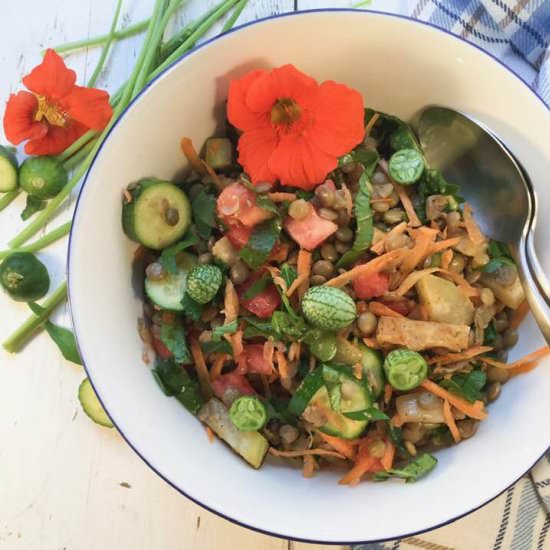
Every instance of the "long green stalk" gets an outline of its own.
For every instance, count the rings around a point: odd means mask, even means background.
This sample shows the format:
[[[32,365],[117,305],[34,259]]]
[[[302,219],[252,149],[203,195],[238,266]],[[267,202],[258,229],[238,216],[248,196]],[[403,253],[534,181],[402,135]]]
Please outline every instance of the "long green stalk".
[[[228,0],[222,3],[216,11],[206,20],[170,55],[150,74],[148,81],[152,80],[162,72],[182,55],[192,48],[196,41],[200,38],[224,15],[235,5],[242,0]]]
[[[239,5],[236,8],[224,25],[221,32],[223,33],[227,32],[232,29],[248,2],[248,0],[241,0]]]
[[[105,43],[110,38],[110,33],[90,38],[68,43],[54,47],[55,51],[58,53],[65,53],[84,48],[97,46]],[[114,40],[118,41],[140,33],[147,29],[151,18],[148,18],[119,31],[114,32],[113,35]]]
[[[0,212],[3,210],[16,199],[20,192],[20,191],[21,190],[17,189],[16,190],[8,192],[5,193],[0,199]]]
[[[107,56],[111,48],[111,46],[114,40],[114,35],[118,21],[122,5],[122,0],[117,0],[117,2],[114,15],[107,40],[103,46],[101,54],[93,73],[88,82],[87,87],[94,87],[104,67]]]
[[[64,162],[65,170],[69,171],[73,170],[90,152],[94,146],[95,140],[92,140],[85,145],[76,153]]]
[[[67,284],[65,280],[43,303],[42,306],[45,309],[38,315],[32,315],[1,344],[5,350],[11,353],[17,352],[33,335],[48,319],[57,306],[63,302],[66,298],[67,290]]]
[[[93,137],[97,136],[98,132],[94,130],[89,130],[74,142],[66,149],[56,157],[60,162],[64,162],[75,153],[80,150],[82,146],[89,142]]]
[[[41,250],[65,236],[70,232],[72,222],[69,221],[46,234],[44,236],[29,244],[16,249],[8,249],[0,251],[0,260],[4,259],[5,257],[14,252],[29,252],[33,253]]]

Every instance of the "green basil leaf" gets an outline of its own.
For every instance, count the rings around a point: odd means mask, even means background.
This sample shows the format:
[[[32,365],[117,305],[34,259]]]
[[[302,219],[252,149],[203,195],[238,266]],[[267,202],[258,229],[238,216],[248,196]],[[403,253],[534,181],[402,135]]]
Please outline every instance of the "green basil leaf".
[[[175,363],[173,360],[169,359],[158,364],[152,371],[155,378],[165,395],[175,397],[193,414],[197,414],[203,403],[203,399],[201,394],[199,385],[197,380],[191,377],[184,367]]]
[[[205,190],[201,190],[193,199],[191,202],[191,206],[193,217],[198,234],[201,238],[206,240],[211,236],[212,230],[216,225],[215,212],[216,214],[216,198]]]
[[[511,266],[515,266],[515,262],[508,257],[504,256],[499,256],[501,257],[492,258],[482,269],[483,272],[489,273],[493,273],[502,267],[507,265]]]
[[[379,161],[379,156],[377,152],[372,150],[367,151],[359,149],[355,149],[351,154],[351,158],[353,161],[362,165],[367,176],[370,179],[374,173]]]
[[[72,331],[64,327],[59,326],[48,320],[45,322],[44,327],[47,333],[57,346],[65,359],[76,364],[82,365],[82,361],[78,350],[75,337]],[[28,305],[33,312],[37,315],[41,314],[44,310],[44,308],[38,304],[31,301]]]
[[[494,321],[492,321],[487,327],[484,332],[484,337],[483,344],[487,346],[493,346],[495,342],[497,334]]]
[[[265,277],[256,280],[245,292],[242,297],[247,300],[251,300],[263,291],[272,280],[270,277]]]
[[[221,340],[215,341],[213,340],[205,342],[201,342],[200,346],[202,350],[205,354],[216,353],[224,353],[232,355],[233,351],[231,345],[225,340],[219,339]]]
[[[278,239],[281,232],[281,223],[279,219],[271,219],[255,227],[246,245],[241,250],[239,254],[242,260],[246,262],[252,269],[257,269],[264,264]]]
[[[408,483],[416,481],[434,469],[438,462],[434,456],[427,453],[424,453],[417,457],[406,465],[398,469],[394,468],[384,472],[379,472],[374,475],[374,480],[379,481],[383,481],[392,477],[403,479]]]
[[[287,312],[279,311],[275,311],[272,315],[271,322],[273,331],[282,338],[293,341],[302,339],[307,332],[308,328],[304,320],[296,314],[292,315]]]
[[[261,194],[257,194],[256,199],[256,206],[263,208],[263,209],[276,215],[280,215],[276,205],[270,198],[266,196]]]
[[[217,341],[221,340],[222,336],[225,334],[231,334],[236,332],[238,327],[238,323],[236,319],[230,323],[216,327],[212,331],[212,340]]]
[[[191,360],[191,356],[187,344],[184,326],[176,322],[173,324],[162,324],[161,326],[160,337],[162,342],[173,355],[176,362],[179,363],[189,363]]]
[[[297,273],[295,268],[286,263],[281,266],[280,273],[288,288],[290,287],[297,277]]]
[[[486,375],[483,371],[478,370],[474,370],[467,374],[455,374],[450,379],[446,379],[439,382],[439,385],[451,392],[462,397],[470,402],[474,402],[483,398],[483,393],[482,391],[486,384],[487,380]]]
[[[160,256],[159,261],[167,272],[173,274],[177,273],[178,270],[176,260],[178,254],[186,249],[199,243],[201,241],[192,227],[186,233],[183,239],[177,243],[163,250]]]
[[[199,321],[201,317],[204,306],[195,301],[186,293],[185,293],[184,297],[181,302],[183,308],[183,313],[185,316],[193,321]]]
[[[370,408],[359,411],[344,413],[342,414],[348,418],[359,421],[364,420],[372,421],[383,420],[389,420],[388,416],[377,408],[375,407],[370,407]]]
[[[297,424],[297,417],[292,414],[288,409],[290,399],[281,398],[273,396],[264,402],[266,406],[269,420],[276,419],[286,424],[295,425]]]

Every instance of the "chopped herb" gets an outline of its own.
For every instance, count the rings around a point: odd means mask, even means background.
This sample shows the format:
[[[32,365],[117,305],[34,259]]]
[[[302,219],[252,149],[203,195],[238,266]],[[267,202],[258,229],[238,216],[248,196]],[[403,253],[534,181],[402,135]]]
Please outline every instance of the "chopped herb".
[[[216,327],[212,331],[212,341],[220,341],[224,334],[230,334],[235,333],[238,327],[237,319],[230,323]]]
[[[288,409],[289,399],[281,398],[273,396],[265,401],[268,415],[268,420],[278,420],[286,424],[295,425],[297,424],[297,419]]]
[[[351,156],[353,161],[362,165],[367,176],[370,179],[374,173],[379,161],[379,156],[377,152],[372,150],[368,151],[357,149],[352,152]]]
[[[256,206],[260,207],[276,215],[280,215],[276,205],[270,198],[266,196],[261,194],[257,194],[256,199]]]
[[[159,259],[160,262],[164,268],[168,273],[175,274],[178,270],[176,260],[178,254],[188,248],[199,243],[199,239],[193,227],[187,232],[182,240],[175,244],[163,250]]]
[[[232,348],[230,344],[225,340],[221,339],[217,341],[213,340],[205,342],[201,342],[200,345],[202,350],[205,354],[218,353],[224,353],[232,355]]]
[[[177,322],[173,324],[169,324],[165,323],[161,325],[160,337],[162,342],[173,355],[176,362],[179,363],[188,363],[192,359],[187,345],[184,326]]]
[[[385,420],[389,420],[388,416],[377,408],[375,407],[370,407],[370,408],[359,411],[344,413],[344,417],[345,416],[353,420],[359,420],[357,421],[366,420],[370,421]]]
[[[412,460],[406,465],[401,468],[397,469],[394,468],[384,472],[378,472],[375,474],[373,479],[377,481],[384,481],[392,477],[403,479],[408,483],[416,481],[431,471],[436,466],[438,461],[432,454],[425,453]]]
[[[290,287],[297,277],[297,273],[294,267],[290,266],[290,265],[286,263],[281,266],[280,274],[287,286]]]
[[[272,336],[277,338],[278,334],[273,331],[272,323],[271,320],[265,320],[255,317],[248,316],[240,318],[246,322],[248,326],[245,327],[243,334],[244,338],[252,338],[260,336],[268,338]]]
[[[258,269],[267,259],[279,237],[281,230],[281,223],[279,219],[271,219],[255,227],[246,245],[241,250],[239,254],[241,258],[253,269]]]
[[[247,289],[243,295],[244,299],[248,300],[252,299],[262,292],[267,286],[267,285],[271,283],[271,277],[264,277],[259,279],[258,279]]]
[[[405,448],[403,443],[402,428],[393,426],[389,421],[386,424],[389,436],[401,456],[408,457],[411,455]]]
[[[183,308],[183,312],[185,316],[193,321],[197,321],[200,320],[204,306],[195,301],[186,293],[185,294],[181,302]]]
[[[272,316],[271,322],[273,331],[282,338],[292,341],[297,340],[301,340],[304,336],[308,328],[305,322],[301,317],[294,313],[294,316],[286,312],[280,311],[275,311]]]
[[[483,394],[482,390],[486,384],[486,374],[482,371],[478,370],[474,370],[467,374],[455,374],[450,379],[446,379],[439,382],[440,385],[449,391],[464,398],[470,402],[474,402],[483,398]]]
[[[500,256],[502,257],[492,258],[482,269],[482,271],[488,273],[493,273],[504,266],[515,266],[515,262],[510,258],[505,256]]]
[[[216,211],[216,198],[205,190],[201,190],[192,200],[191,205],[193,217],[198,234],[202,239],[206,240],[211,236],[212,230],[216,225],[215,213]]]
[[[493,346],[496,340],[497,332],[496,330],[494,321],[491,321],[489,325],[487,327],[484,332],[484,337],[483,344],[487,346]]]

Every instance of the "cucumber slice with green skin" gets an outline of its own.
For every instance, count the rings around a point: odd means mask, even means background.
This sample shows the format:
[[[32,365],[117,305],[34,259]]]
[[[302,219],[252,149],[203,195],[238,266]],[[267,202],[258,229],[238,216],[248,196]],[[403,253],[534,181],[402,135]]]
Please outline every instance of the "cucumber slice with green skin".
[[[105,427],[112,428],[113,425],[102,406],[97,397],[88,378],[85,378],[80,385],[78,392],[78,397],[82,407],[87,416],[93,421],[98,424]]]
[[[389,173],[392,179],[401,184],[406,185],[410,185],[417,182],[420,178],[425,168],[425,162],[421,153],[415,149],[409,148],[399,150],[393,154],[389,161],[388,166]]]
[[[359,436],[366,428],[369,420],[353,420],[345,416],[345,414],[364,410],[372,406],[372,401],[366,387],[350,373],[348,369],[325,365],[321,367],[325,384],[318,390],[308,405],[315,408],[328,419],[320,428],[321,432],[347,439],[352,439]]]
[[[13,300],[18,301],[27,302],[34,301],[44,296],[48,291],[50,284],[50,280],[48,272],[46,268],[42,262],[32,254],[27,252],[14,252],[6,257],[0,266],[0,285],[3,287]]]
[[[363,345],[358,345],[359,348],[362,354],[361,362],[364,382],[366,383],[374,399],[376,400],[383,394],[385,385],[385,379],[383,367],[383,357],[380,351],[371,349]]]
[[[55,158],[47,156],[40,156],[27,158],[21,165],[19,173],[19,183],[22,189],[30,195],[40,199],[47,199],[55,197],[67,183],[68,177],[67,171],[61,162]]]
[[[0,146],[0,192],[7,192],[15,190],[18,186],[18,164],[15,156],[7,147]]]
[[[145,278],[145,291],[147,295],[155,304],[164,309],[172,311],[183,311],[184,307],[182,301],[185,295],[187,287],[187,279],[190,271],[196,263],[196,257],[190,254],[184,253],[179,253],[177,261],[177,272],[173,274],[167,274],[162,280],[153,280],[149,278]]]
[[[191,218],[191,210],[189,201],[185,193],[181,189],[171,182],[150,179],[141,181],[129,191],[132,200],[124,202],[122,210],[122,220],[123,230],[129,238],[151,249],[160,250],[173,244],[183,236],[190,224]]]

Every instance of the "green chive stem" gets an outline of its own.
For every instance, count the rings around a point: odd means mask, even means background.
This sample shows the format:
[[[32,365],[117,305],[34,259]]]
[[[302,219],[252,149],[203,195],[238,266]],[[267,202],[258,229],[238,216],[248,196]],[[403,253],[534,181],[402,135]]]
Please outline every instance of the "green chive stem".
[[[44,236],[29,244],[16,249],[8,249],[0,251],[0,260],[3,260],[5,257],[14,252],[28,252],[35,253],[45,248],[68,234],[71,228],[72,222],[69,221],[46,234]]]

